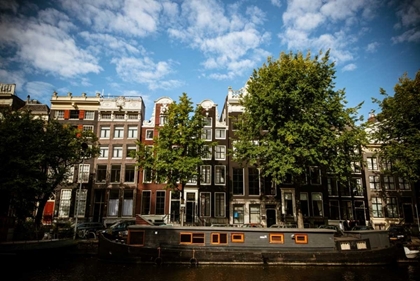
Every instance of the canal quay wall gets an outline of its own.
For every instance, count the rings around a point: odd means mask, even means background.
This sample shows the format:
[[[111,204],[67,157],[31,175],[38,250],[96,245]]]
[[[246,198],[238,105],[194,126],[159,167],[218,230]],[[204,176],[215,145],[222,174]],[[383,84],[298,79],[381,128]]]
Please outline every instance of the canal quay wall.
[[[96,239],[89,239],[85,240],[79,240],[77,247],[72,253],[74,254],[85,255],[97,255],[98,253],[98,240]]]

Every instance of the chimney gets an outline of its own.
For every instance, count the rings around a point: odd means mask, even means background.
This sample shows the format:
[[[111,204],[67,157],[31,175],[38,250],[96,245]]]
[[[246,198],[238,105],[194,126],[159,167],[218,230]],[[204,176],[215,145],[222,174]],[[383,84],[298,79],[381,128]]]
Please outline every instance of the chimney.
[[[377,122],[377,119],[373,111],[372,110],[369,114],[368,123],[373,123]]]

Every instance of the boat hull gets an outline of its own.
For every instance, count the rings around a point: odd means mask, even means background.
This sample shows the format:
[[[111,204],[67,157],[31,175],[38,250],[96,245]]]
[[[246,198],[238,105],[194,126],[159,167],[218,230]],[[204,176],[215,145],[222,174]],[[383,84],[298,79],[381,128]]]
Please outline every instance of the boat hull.
[[[348,265],[379,265],[390,264],[396,262],[396,248],[392,246],[382,248],[378,247],[359,250],[342,250],[338,249],[336,242],[327,241],[324,246],[319,240],[316,246],[311,245],[295,247],[293,244],[289,245],[285,243],[277,247],[270,245],[266,247],[256,245],[252,245],[252,238],[249,245],[244,244],[239,247],[231,246],[181,245],[172,237],[161,241],[140,246],[130,245],[123,243],[113,241],[100,234],[99,240],[98,255],[101,260],[112,262],[128,263],[179,264],[217,264],[221,265],[246,264],[291,265],[335,265],[339,266]],[[264,232],[259,233],[254,231],[251,235],[261,236]],[[326,236],[329,241],[331,237]]]

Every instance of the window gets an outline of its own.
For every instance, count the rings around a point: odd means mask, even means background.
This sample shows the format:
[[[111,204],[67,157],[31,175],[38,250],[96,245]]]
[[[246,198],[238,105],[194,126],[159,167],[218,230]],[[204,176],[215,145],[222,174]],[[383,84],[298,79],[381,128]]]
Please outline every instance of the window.
[[[212,130],[210,129],[203,129],[202,134],[202,139],[207,140],[212,140],[212,133],[211,135]]]
[[[218,139],[226,139],[226,129],[215,129],[215,138]]]
[[[270,243],[283,244],[284,242],[284,234],[276,234],[270,233],[269,235]]]
[[[196,185],[197,183],[197,175],[193,175],[193,176],[192,178],[188,180],[187,185]]]
[[[322,193],[318,192],[314,192],[315,193],[312,193],[313,216],[323,216],[323,204]]]
[[[108,146],[101,146],[100,149],[100,153],[99,158],[108,158],[109,154],[109,150]]]
[[[129,158],[133,158],[133,153],[135,157],[136,147],[135,145],[127,145],[126,148],[126,157]]]
[[[138,130],[137,126],[129,126],[128,129],[128,136],[126,137],[131,138],[132,138],[136,139],[138,134]]]
[[[400,176],[398,181],[399,185],[399,189],[402,190],[411,190],[410,182],[405,179],[401,177]]]
[[[97,166],[96,177],[96,183],[104,183],[106,182],[107,166],[108,165],[99,165]]]
[[[383,175],[383,180],[384,188],[387,190],[395,190],[395,188],[394,177],[392,176]]]
[[[307,244],[308,242],[308,235],[306,234],[295,234],[294,237],[295,243],[298,244]]]
[[[128,119],[133,120],[138,119],[138,114],[134,113],[129,113],[128,115]]]
[[[244,205],[234,205],[233,208],[233,220],[234,224],[243,224],[244,222]]]
[[[377,159],[376,157],[367,157],[367,164],[368,170],[373,171],[374,171],[378,170]]]
[[[376,197],[372,197],[372,211],[373,217],[379,218],[383,217],[382,202],[382,198]]]
[[[85,115],[84,119],[87,120],[94,120],[94,118],[95,112],[93,111],[85,111]]]
[[[114,138],[123,138],[124,136],[124,127],[120,126],[116,126],[115,128],[114,126]]]
[[[130,218],[133,214],[133,190],[124,190],[124,195],[122,207],[122,216],[130,216]]]
[[[154,135],[154,131],[153,129],[150,129],[146,130],[146,139],[149,140],[153,140]]]
[[[215,195],[215,209],[214,216],[217,217],[225,217],[225,193],[221,192],[216,192]]]
[[[352,162],[351,165],[353,173],[361,173],[361,167],[360,162],[356,161],[357,162]]]
[[[386,217],[391,218],[397,218],[399,217],[398,210],[397,198],[395,197],[390,197],[386,198],[386,207],[385,209],[386,213]]]
[[[231,242],[234,243],[243,243],[244,241],[244,234],[242,233],[232,233],[231,236]]]
[[[341,218],[340,215],[340,209],[338,200],[329,200],[329,201],[330,219],[337,220],[339,220]]]
[[[351,187],[353,194],[353,196],[364,196],[364,190],[361,178],[352,178],[350,181]]]
[[[205,160],[211,160],[212,158],[212,148],[210,146],[206,145],[203,146],[203,150],[202,159]]]
[[[272,195],[272,196],[276,195],[276,185],[274,181],[273,181],[271,176],[265,176],[267,177],[262,177],[262,181],[263,187],[260,188],[264,190],[264,194],[267,195]]]
[[[123,120],[124,118],[124,113],[118,113],[114,114],[114,119]]]
[[[211,244],[226,244],[228,243],[227,238],[227,233],[211,233]]]
[[[249,191],[249,195],[258,195],[260,194],[259,189],[259,172],[257,168],[248,168],[248,179]]]
[[[79,168],[78,182],[87,183],[89,182],[90,170],[90,164],[81,164],[80,163]]]
[[[204,120],[204,126],[209,127],[213,126],[212,125],[212,118],[210,117],[205,117]]]
[[[101,118],[104,119],[111,119],[111,113],[101,113]]]
[[[69,183],[73,183],[74,177],[74,173],[75,169],[74,165],[70,167],[69,166],[67,171],[66,174],[66,182]]]
[[[143,183],[151,183],[153,179],[153,174],[151,169],[149,169],[145,168],[144,170],[143,168]]]
[[[338,196],[338,184],[337,179],[333,178],[327,178],[327,180],[328,192],[329,196]]]
[[[55,118],[58,119],[64,119],[64,110],[57,110],[55,113]]]
[[[125,174],[124,181],[127,182],[134,182],[135,180],[135,166],[133,165],[126,165],[125,168]]]
[[[204,244],[205,240],[205,238],[204,233],[182,233],[181,231],[180,236],[180,244]]]
[[[162,126],[163,126],[167,123],[168,119],[167,115],[160,115],[159,120],[159,125]]]
[[[300,193],[301,210],[302,214],[304,217],[308,217],[310,215],[309,210],[309,206],[308,193],[304,192],[305,193]]]
[[[123,150],[122,146],[114,146],[113,149],[113,156],[111,157],[116,158],[122,158]]]
[[[215,184],[218,185],[225,185],[226,169],[224,165],[215,165]]]
[[[72,119],[79,119],[79,110],[70,110],[70,114],[69,118]]]
[[[243,177],[243,169],[241,168],[233,168],[232,178],[233,190],[233,195],[243,195],[244,180]]]
[[[310,184],[315,185],[320,185],[321,183],[321,172],[319,168],[320,167],[311,167],[309,168],[310,180]]]
[[[351,196],[351,185],[350,181],[349,181],[345,183],[339,182],[338,182],[340,190],[340,195],[343,196]]]
[[[249,222],[252,223],[259,223],[261,222],[260,217],[260,205],[250,205],[249,208]]]
[[[150,214],[150,205],[151,195],[151,191],[143,191],[142,194],[142,201],[141,214],[147,215]]]
[[[379,176],[370,175],[369,178],[369,183],[371,191],[372,189],[374,190],[378,190],[380,189],[380,185]]]
[[[76,192],[76,208],[75,213],[76,213],[78,218],[82,218],[85,217],[86,208],[87,194],[87,189],[83,189],[79,191],[79,189],[77,189]]]
[[[110,138],[110,127],[108,126],[102,126],[101,129],[100,134],[100,138]]]
[[[208,192],[204,192],[200,193],[200,216],[203,217],[210,217],[211,215],[211,194]]]
[[[164,191],[156,191],[156,210],[155,214],[157,215],[161,215],[165,214],[165,198],[166,192]]]
[[[94,132],[94,126],[92,125],[83,125],[83,131],[86,132]]]
[[[290,192],[286,192],[284,193],[284,197],[285,205],[284,203],[285,212],[286,216],[294,216],[293,203],[293,194]]]
[[[121,165],[112,165],[111,168],[110,181],[114,183],[116,182],[120,182],[121,180],[121,175],[120,177],[121,169]]]
[[[203,184],[211,184],[211,166],[209,165],[204,165],[200,167],[200,171],[201,179],[200,183]]]
[[[108,216],[118,216],[119,202],[119,189],[111,189],[110,192],[109,196],[108,209]]]
[[[62,189],[60,195],[60,202],[58,216],[61,218],[68,218],[70,213],[71,198],[72,190],[70,189]]]
[[[222,145],[217,145],[215,148],[215,159],[218,160],[225,160],[226,158],[226,146]]]
[[[341,219],[346,220],[351,220],[353,219],[352,202],[350,201],[343,201],[345,200],[341,201],[341,212],[342,210],[341,217],[342,215]]]

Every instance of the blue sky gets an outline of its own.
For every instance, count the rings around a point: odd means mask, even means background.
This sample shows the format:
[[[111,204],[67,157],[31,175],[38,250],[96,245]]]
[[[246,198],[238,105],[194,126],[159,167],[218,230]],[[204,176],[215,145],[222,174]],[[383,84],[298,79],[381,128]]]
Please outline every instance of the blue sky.
[[[336,89],[345,89],[349,107],[364,101],[364,105],[358,113],[366,118],[370,110],[378,107],[370,101],[372,97],[379,97],[379,88],[383,88],[391,95],[398,80],[405,72],[413,79],[420,68],[420,0],[244,0],[232,1],[210,0],[64,0],[24,1],[0,0],[0,82],[17,84],[17,95],[25,100],[27,95],[49,105],[53,90],[64,96],[70,91],[74,95],[102,93],[106,96],[142,96],[146,105],[146,119],[152,114],[153,101],[165,95],[175,100],[185,91],[195,104],[210,98],[222,108],[229,85],[235,90],[243,87],[253,70],[261,66],[269,55],[277,59],[281,52],[309,51],[313,54],[330,49],[331,58],[336,64]]]

